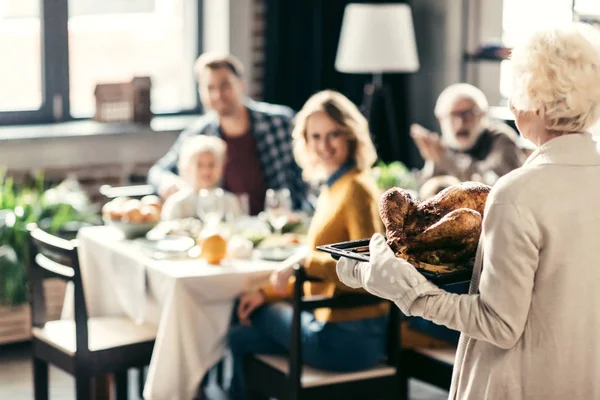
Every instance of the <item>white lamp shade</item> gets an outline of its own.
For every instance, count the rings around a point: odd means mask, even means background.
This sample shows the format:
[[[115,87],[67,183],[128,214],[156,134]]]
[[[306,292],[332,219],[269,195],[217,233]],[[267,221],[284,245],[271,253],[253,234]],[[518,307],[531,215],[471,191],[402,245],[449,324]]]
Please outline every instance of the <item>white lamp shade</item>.
[[[419,68],[419,63],[417,51],[411,9],[407,4],[348,4],[345,9],[335,65],[337,71],[351,73],[416,72]]]

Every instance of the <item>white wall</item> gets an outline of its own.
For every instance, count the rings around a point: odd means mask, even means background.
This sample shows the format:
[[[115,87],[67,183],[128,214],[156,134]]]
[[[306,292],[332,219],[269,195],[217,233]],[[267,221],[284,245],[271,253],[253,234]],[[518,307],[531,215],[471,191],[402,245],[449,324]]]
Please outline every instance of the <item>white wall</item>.
[[[474,51],[478,45],[485,41],[502,38],[502,0],[418,0],[412,2],[418,50],[422,68],[417,73],[409,75],[410,85],[410,113],[412,121],[422,124],[431,129],[438,129],[433,110],[438,95],[446,86],[461,81],[461,72],[464,47],[462,35],[464,23],[469,25],[467,51]],[[497,105],[501,99],[499,87],[500,63],[481,63],[469,65],[467,76],[467,81],[481,88],[488,97],[490,104]],[[468,17],[463,14],[463,1],[470,1],[469,8],[471,12]]]
[[[434,105],[438,95],[447,85],[460,81],[462,53],[461,34],[462,21],[461,8],[462,0],[419,0],[412,3],[416,38],[421,67],[417,73],[409,75],[410,87],[410,100],[409,105],[412,122],[417,122],[431,129],[437,129],[437,122],[433,114]]]
[[[230,51],[230,39],[229,20],[230,4],[229,0],[204,0],[203,19],[203,51],[226,52]]]
[[[252,54],[253,0],[204,0],[204,16],[203,39],[203,47],[204,51],[228,52],[238,57],[244,65],[247,78],[253,76],[252,65]]]
[[[469,50],[475,50],[480,44],[491,41],[496,42],[501,42],[503,27],[502,29],[503,4],[503,0],[470,0],[477,13],[475,20],[479,21],[478,25],[473,26],[473,35],[470,39],[471,46]],[[500,62],[486,62],[472,63],[470,75],[475,77],[469,82],[479,87],[486,95],[491,105],[499,105],[503,99],[500,93]]]

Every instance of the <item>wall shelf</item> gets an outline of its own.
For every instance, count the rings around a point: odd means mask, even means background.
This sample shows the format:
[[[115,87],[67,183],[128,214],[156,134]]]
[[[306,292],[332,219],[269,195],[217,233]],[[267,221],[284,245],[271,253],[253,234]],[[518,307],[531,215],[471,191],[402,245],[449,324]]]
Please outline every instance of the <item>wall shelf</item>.
[[[501,57],[486,55],[482,55],[467,53],[466,52],[463,56],[463,60],[467,62],[501,62],[505,60],[509,59],[505,57]]]

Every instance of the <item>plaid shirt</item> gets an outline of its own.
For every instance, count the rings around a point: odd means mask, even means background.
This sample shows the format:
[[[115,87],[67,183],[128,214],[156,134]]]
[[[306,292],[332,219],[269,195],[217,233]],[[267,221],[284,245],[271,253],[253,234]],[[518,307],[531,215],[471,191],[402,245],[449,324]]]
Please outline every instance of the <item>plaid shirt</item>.
[[[309,207],[306,197],[306,186],[302,179],[301,170],[295,162],[292,152],[292,120],[295,113],[288,107],[258,102],[249,99],[245,102],[251,121],[251,133],[255,139],[260,163],[268,187],[274,189],[289,188],[295,209],[305,209]],[[178,174],[178,162],[181,144],[185,138],[201,134],[222,137],[218,116],[212,112],[204,115],[188,128],[183,131],[166,155],[161,158],[149,171],[148,182],[158,190],[162,183]]]

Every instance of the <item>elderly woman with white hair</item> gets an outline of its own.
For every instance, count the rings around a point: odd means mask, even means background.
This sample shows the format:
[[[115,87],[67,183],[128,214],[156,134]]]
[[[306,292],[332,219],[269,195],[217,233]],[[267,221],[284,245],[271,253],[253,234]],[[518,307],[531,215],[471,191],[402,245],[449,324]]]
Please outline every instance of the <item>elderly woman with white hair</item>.
[[[448,175],[456,177],[462,181],[471,180],[480,180],[492,183],[489,178],[490,174],[494,179],[507,173],[520,166],[525,159],[525,155],[518,146],[516,132],[506,124],[498,122],[491,122],[487,116],[488,104],[486,97],[480,89],[464,82],[448,86],[439,96],[435,108],[435,115],[439,122],[442,134],[433,133],[418,124],[411,125],[411,136],[425,161],[422,176],[423,181],[437,176]]]
[[[405,314],[419,316],[462,332],[455,363],[450,399],[600,399],[600,301],[598,257],[598,239],[600,235],[600,148],[588,130],[600,117],[600,32],[586,24],[576,23],[538,32],[512,51],[514,86],[511,105],[520,133],[538,147],[522,167],[501,178],[493,188],[488,197],[470,291],[467,295],[450,294],[425,279],[412,265],[394,256],[381,235],[374,235],[371,241],[370,263],[356,263],[345,259],[336,266],[341,281],[352,287],[362,287],[372,293],[393,300]]]

